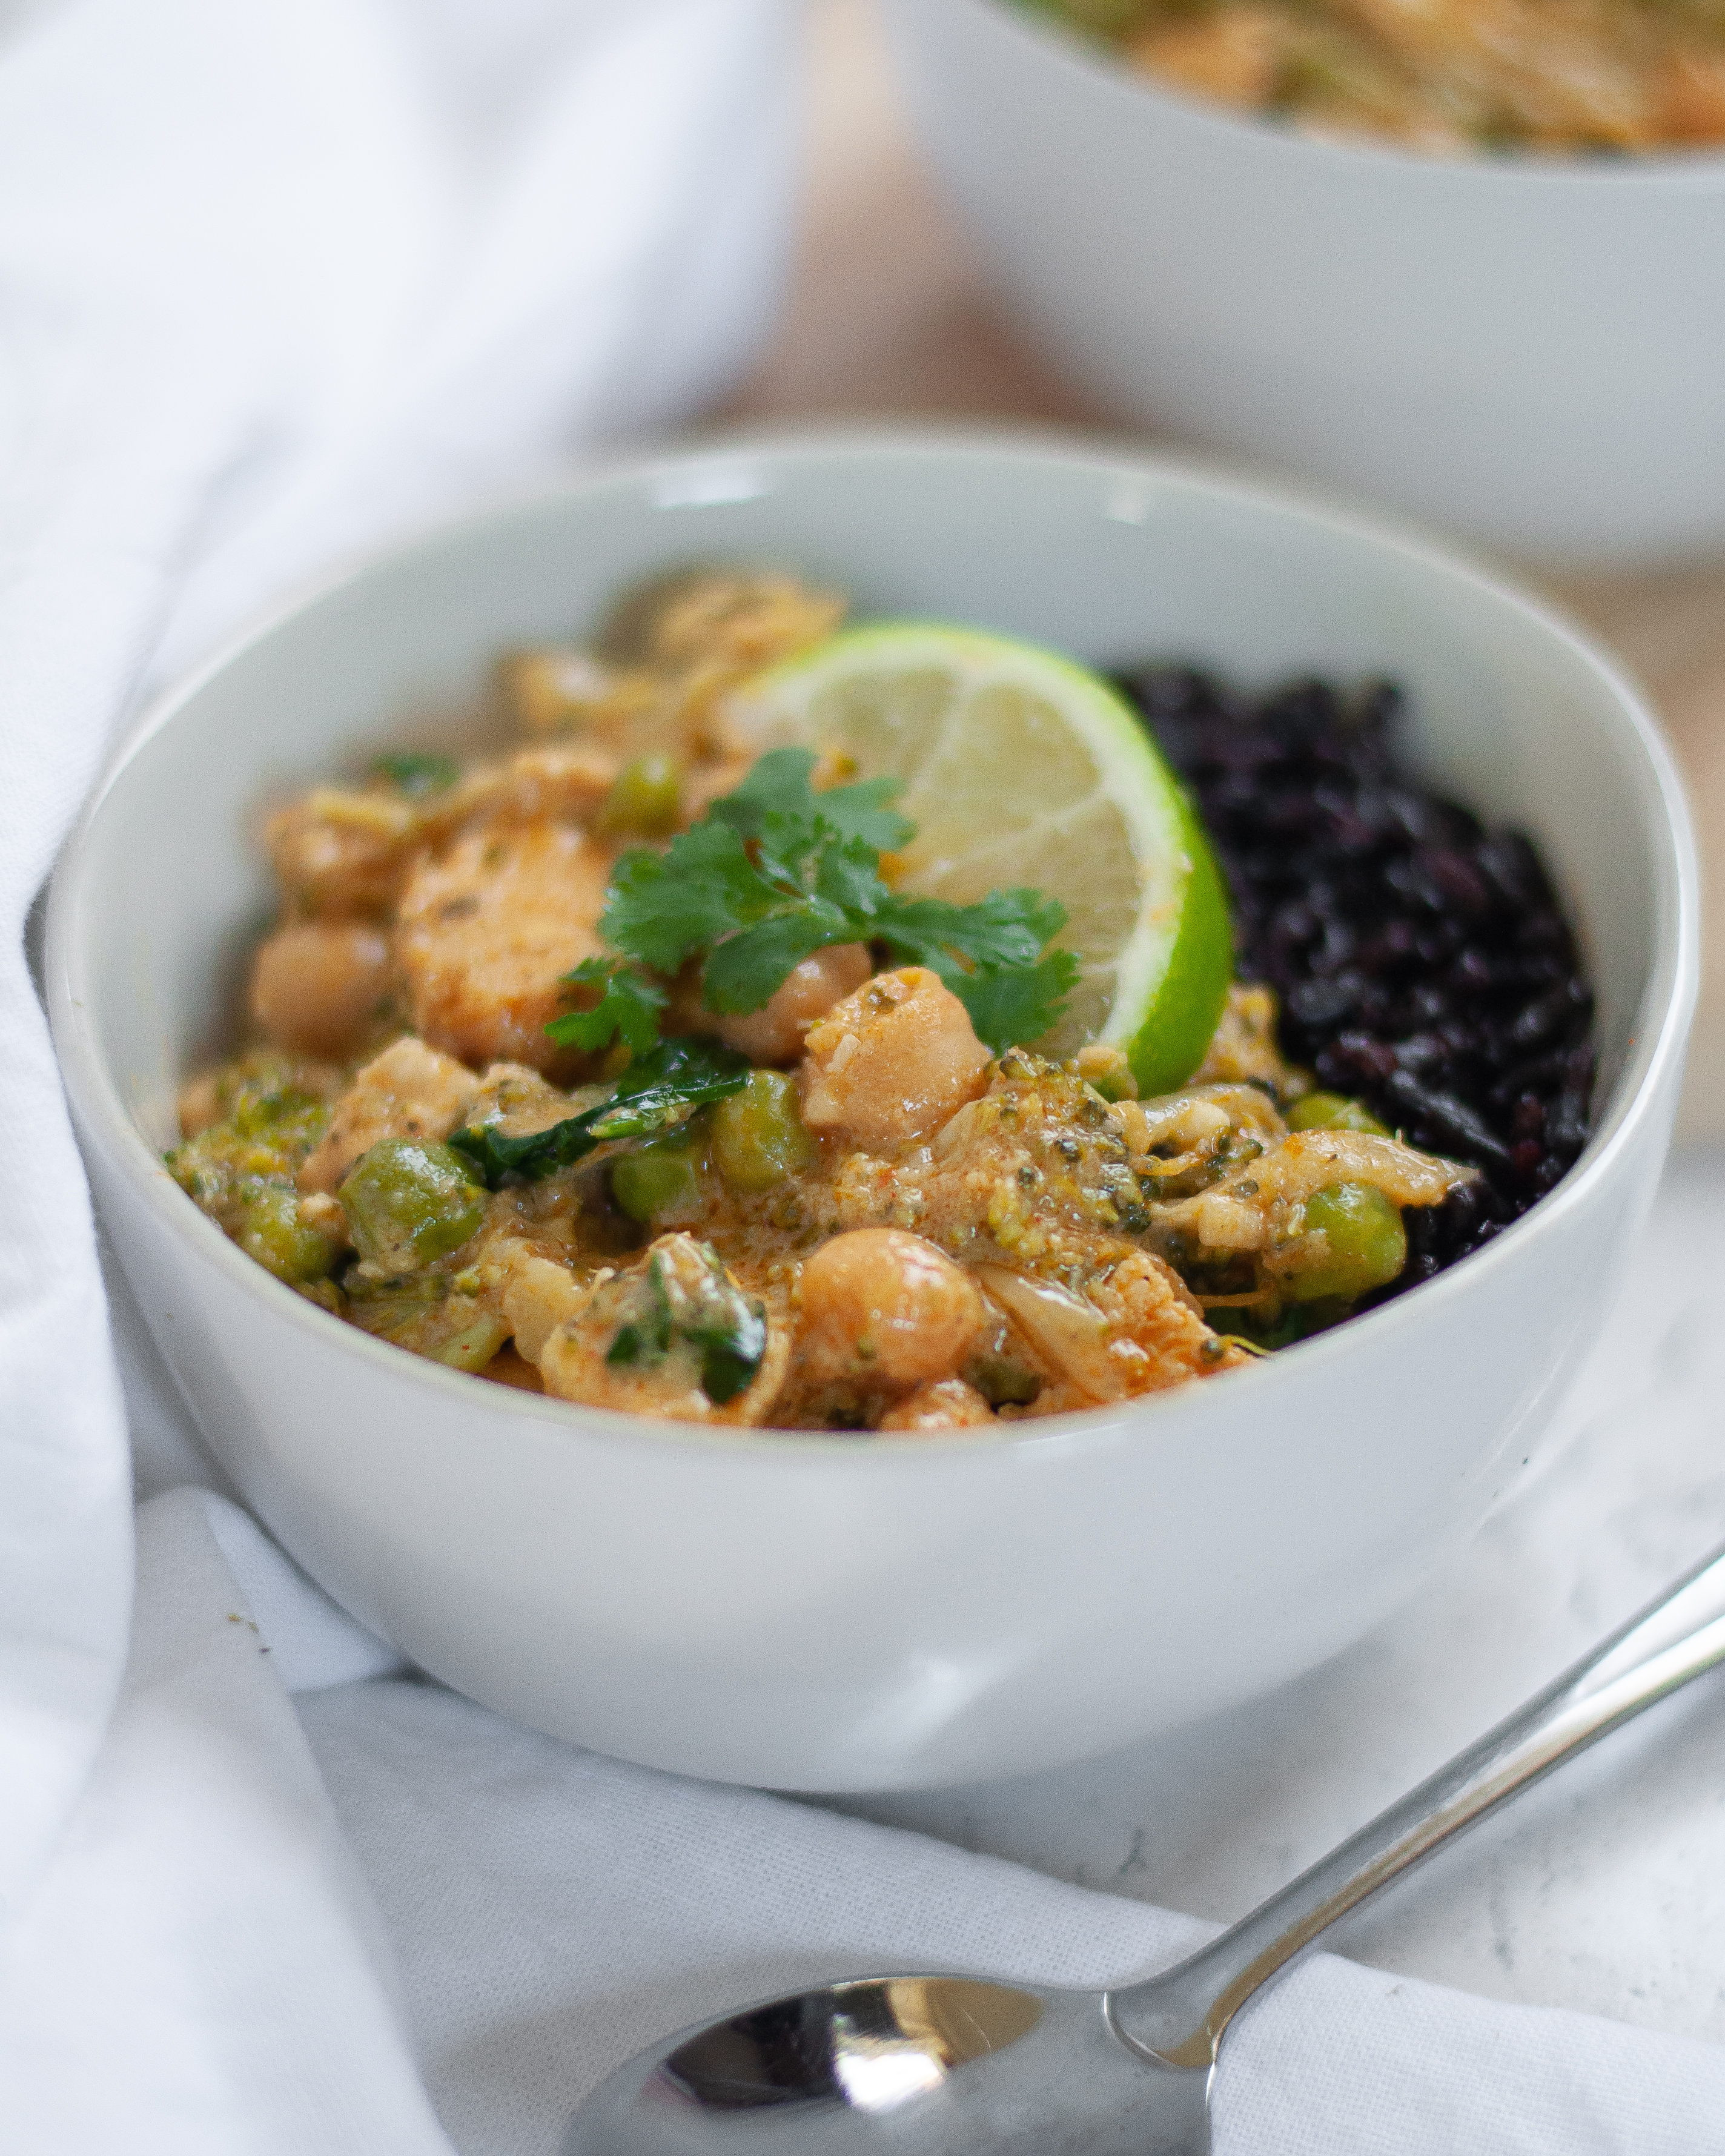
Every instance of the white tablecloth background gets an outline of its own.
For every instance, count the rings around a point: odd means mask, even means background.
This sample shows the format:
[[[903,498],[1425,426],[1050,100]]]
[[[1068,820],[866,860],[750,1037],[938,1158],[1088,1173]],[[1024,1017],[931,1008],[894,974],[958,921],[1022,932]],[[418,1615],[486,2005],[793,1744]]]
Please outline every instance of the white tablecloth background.
[[[224,1500],[118,1294],[121,1395],[83,1186],[18,936],[67,823],[141,688],[315,562],[573,448],[692,410],[736,372],[771,313],[787,201],[786,8],[760,0],[64,0],[16,14],[0,53],[0,693],[8,759],[0,802],[0,1091],[6,1133],[0,1237],[0,2147],[34,2156],[552,2150],[580,2089],[646,2037],[708,2009],[832,1972],[934,1963],[1090,1983],[1152,1967],[1201,1934],[1194,1919],[834,1811],[628,1768],[531,1735],[408,1675],[298,1575]],[[1039,1784],[1048,1816],[1142,1776],[1138,1838],[1116,1883],[1158,1876],[1170,1901],[1277,1868],[1490,1718],[1717,1536],[1721,1512],[1712,1295],[1720,1177],[1710,1168],[1662,1206],[1633,1304],[1589,1384],[1578,1443],[1397,1625],[1284,1699],[1143,1756]],[[1725,2051],[1611,2021],[1484,2001],[1322,1958],[1244,2019],[1220,2082],[1218,2143],[1224,2151],[1685,2151],[1725,2144]],[[1661,1843],[1625,1825],[1622,1907],[1645,1908],[1632,1851],[1671,1856],[1671,1928],[1718,1991],[1717,1686],[1704,1686],[1617,1748],[1595,1795],[1680,1768]],[[1034,1804],[976,1791],[896,1808],[961,1839],[1034,1839]],[[129,1415],[146,1502],[133,1523],[125,1437]]]

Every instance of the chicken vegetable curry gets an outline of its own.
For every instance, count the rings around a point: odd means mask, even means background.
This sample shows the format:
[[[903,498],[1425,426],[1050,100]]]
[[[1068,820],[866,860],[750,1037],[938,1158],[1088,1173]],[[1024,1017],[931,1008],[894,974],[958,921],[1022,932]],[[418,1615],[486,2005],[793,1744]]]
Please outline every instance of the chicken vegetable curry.
[[[1079,896],[1012,884],[961,901],[906,882],[917,836],[893,775],[868,775],[827,745],[759,747],[734,722],[738,691],[775,662],[826,646],[840,604],[784,577],[714,573],[682,579],[622,608],[598,650],[533,651],[503,669],[526,744],[490,761],[386,757],[357,785],[319,787],[272,818],[266,838],[284,894],[281,922],[256,952],[249,998],[255,1045],[184,1087],[172,1173],[247,1255],[341,1319],[446,1366],[593,1406],[683,1420],[915,1435],[1096,1407],[1208,1378],[1340,1317],[1403,1271],[1405,1209],[1440,1205],[1474,1171],[1402,1142],[1353,1099],[1317,1090],[1276,1050],[1275,999],[1189,940],[1146,1024],[1201,1007],[1208,1048],[1177,1084],[1146,1095],[1142,1036],[1061,1032],[1099,936]]]

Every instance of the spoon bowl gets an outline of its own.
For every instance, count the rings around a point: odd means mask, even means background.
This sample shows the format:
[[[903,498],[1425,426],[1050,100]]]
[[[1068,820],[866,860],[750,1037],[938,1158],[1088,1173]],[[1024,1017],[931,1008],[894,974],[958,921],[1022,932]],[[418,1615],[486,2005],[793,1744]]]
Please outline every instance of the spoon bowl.
[[[903,2156],[950,2156],[957,2150],[1003,2152],[1003,2156],[1189,2156],[1208,2148],[1208,2068],[1174,2067],[1134,2048],[1114,2025],[1106,1994],[988,1982],[965,1976],[922,1975],[856,1980],[773,2001],[671,2037],[614,2072],[589,2097],[566,2142],[562,2156],[706,2156],[706,2151],[796,2150],[798,2156],[839,2156],[889,2149]]]

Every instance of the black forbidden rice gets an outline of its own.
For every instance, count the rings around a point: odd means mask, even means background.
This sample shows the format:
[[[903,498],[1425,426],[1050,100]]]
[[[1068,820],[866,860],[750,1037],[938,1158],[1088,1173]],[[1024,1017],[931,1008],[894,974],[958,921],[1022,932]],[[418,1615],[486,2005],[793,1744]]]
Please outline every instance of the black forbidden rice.
[[[1160,665],[1127,674],[1119,681],[1193,794],[1231,890],[1240,978],[1268,983],[1279,995],[1282,1051],[1330,1090],[1358,1097],[1413,1144],[1475,1165],[1481,1176],[1437,1208],[1408,1210],[1409,1266],[1381,1301],[1481,1247],[1553,1187],[1575,1161],[1587,1139],[1594,1066],[1592,993],[1570,930],[1534,845],[1518,830],[1485,827],[1466,807],[1418,785],[1398,766],[1392,740],[1400,694],[1381,681],[1348,692],[1318,680],[1294,682],[1254,701],[1196,671]]]

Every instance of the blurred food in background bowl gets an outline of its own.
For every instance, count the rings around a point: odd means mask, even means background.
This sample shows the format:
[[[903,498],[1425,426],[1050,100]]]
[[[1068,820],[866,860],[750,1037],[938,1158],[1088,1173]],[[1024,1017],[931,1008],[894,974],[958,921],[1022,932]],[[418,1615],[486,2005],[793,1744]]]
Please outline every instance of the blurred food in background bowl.
[[[927,149],[981,242],[993,275],[1034,342],[1111,410],[1374,495],[1528,557],[1574,565],[1624,565],[1707,553],[1725,541],[1725,156],[1697,148],[1646,156],[1432,154],[1360,134],[1317,136],[1137,71],[1019,0],[885,0]]]
[[[1682,803],[1650,720],[1612,668],[1552,617],[1462,562],[1353,516],[1171,461],[1032,440],[893,434],[734,444],[639,465],[454,526],[344,578],[242,642],[164,701],[105,785],[55,879],[47,966],[57,1041],[102,1209],[152,1331],[211,1444],[259,1516],[330,1591],[434,1674],[506,1713],[624,1757],[691,1773],[809,1789],[907,1787],[1022,1772],[1112,1748],[1235,1702],[1312,1666],[1376,1622],[1469,1533],[1535,1447],[1557,1390],[1583,1357],[1652,1194],[1670,1131],[1695,983],[1693,865]],[[1419,780],[1532,836],[1549,867],[1594,985],[1599,1071],[1586,1147],[1528,1210],[1399,1299],[1266,1359],[1155,1395],[1032,1421],[901,1437],[675,1423],[490,1383],[341,1322],[247,1255],[190,1203],[166,1167],[180,1081],[219,1041],[234,958],[255,937],[270,888],[251,827],[264,804],[482,705],[497,653],[588,634],[619,588],[715,559],[793,567],[852,595],[859,613],[973,621],[1117,667],[1151,658],[1204,662],[1253,689],[1308,673],[1399,680],[1409,700],[1399,750]],[[1187,727],[1194,772],[1209,767],[1204,701],[1156,675],[1142,694]]]
[[[1163,87],[1290,123],[1306,132],[1386,141],[1440,156],[1517,151],[1612,155],[1725,144],[1725,11],[1716,0],[1018,0],[1018,5],[1059,22]]]

